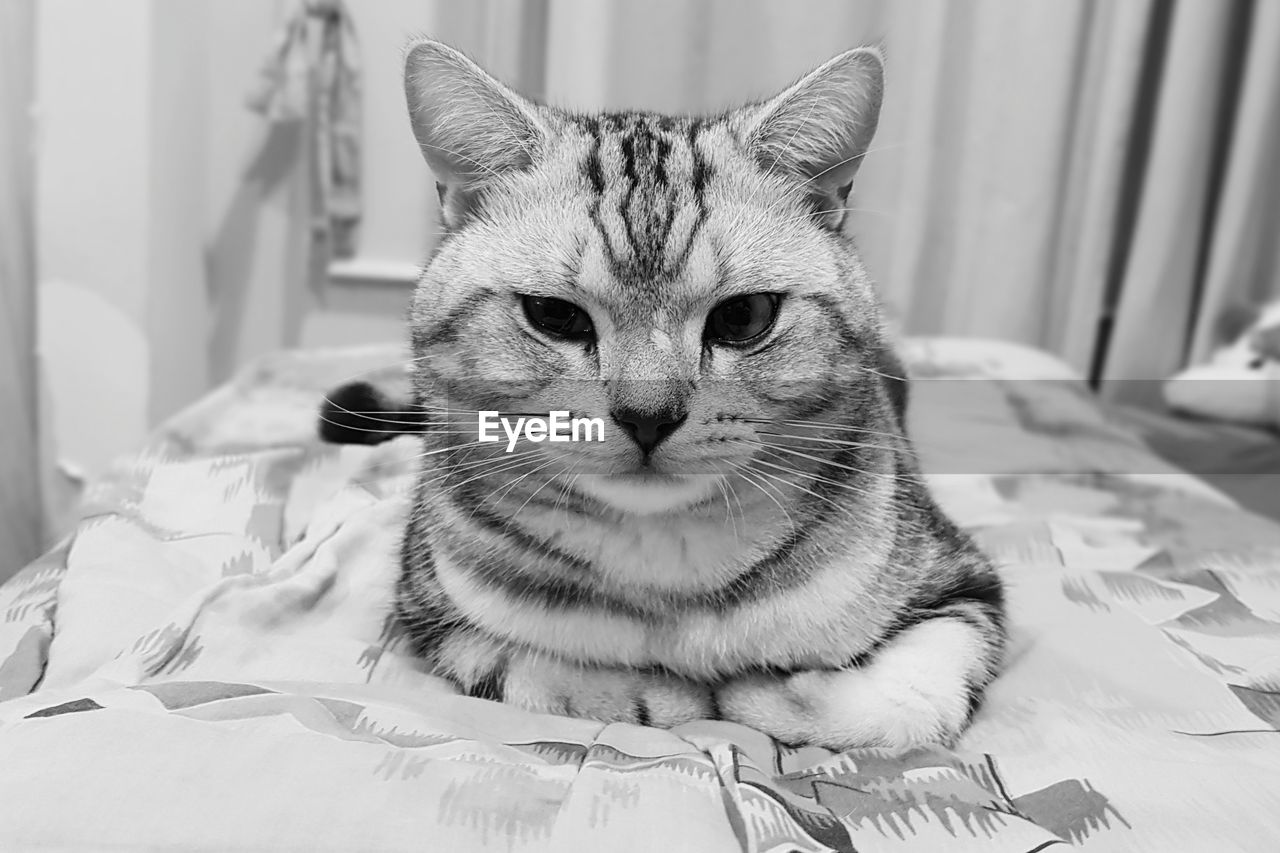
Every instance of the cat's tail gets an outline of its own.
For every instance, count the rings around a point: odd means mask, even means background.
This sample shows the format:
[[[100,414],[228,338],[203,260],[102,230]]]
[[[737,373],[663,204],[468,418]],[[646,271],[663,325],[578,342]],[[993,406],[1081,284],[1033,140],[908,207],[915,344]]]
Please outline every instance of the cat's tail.
[[[368,382],[352,382],[338,388],[326,395],[319,412],[318,433],[323,441],[338,444],[378,444],[401,435],[423,432],[425,422],[423,411],[405,402],[398,402]]]

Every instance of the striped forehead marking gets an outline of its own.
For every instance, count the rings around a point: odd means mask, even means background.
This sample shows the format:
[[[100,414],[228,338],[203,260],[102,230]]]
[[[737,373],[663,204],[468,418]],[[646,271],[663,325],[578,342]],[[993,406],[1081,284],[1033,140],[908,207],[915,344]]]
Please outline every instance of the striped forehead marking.
[[[590,141],[581,169],[591,191],[590,217],[602,240],[614,276],[625,285],[651,291],[680,272],[698,232],[706,218],[705,189],[712,169],[699,147],[703,121],[645,114],[607,114],[578,120]]]

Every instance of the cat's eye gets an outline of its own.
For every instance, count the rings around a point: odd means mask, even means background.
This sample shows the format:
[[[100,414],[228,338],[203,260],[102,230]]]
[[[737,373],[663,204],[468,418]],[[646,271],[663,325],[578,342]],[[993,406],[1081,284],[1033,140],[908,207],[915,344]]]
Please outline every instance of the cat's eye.
[[[776,318],[781,298],[779,294],[767,293],[758,293],[730,298],[717,305],[709,314],[704,333],[704,339],[713,342],[736,344],[748,343],[760,337],[771,328]]]
[[[527,319],[537,329],[551,336],[577,341],[586,341],[594,338],[594,329],[588,312],[568,301],[553,298],[524,295],[521,300]]]

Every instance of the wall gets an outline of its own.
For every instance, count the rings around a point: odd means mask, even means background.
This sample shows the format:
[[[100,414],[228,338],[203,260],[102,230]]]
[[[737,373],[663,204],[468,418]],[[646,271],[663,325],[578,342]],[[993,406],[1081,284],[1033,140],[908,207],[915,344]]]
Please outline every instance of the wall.
[[[76,466],[99,470],[113,453],[137,440],[146,428],[151,367],[146,337],[147,305],[148,185],[149,15],[145,3],[125,3],[111,6],[86,0],[45,0],[37,5],[37,120],[40,134],[37,156],[37,249],[40,274],[39,351],[53,397],[49,417],[60,455]]]
[[[209,377],[206,350],[197,344],[205,334],[202,221],[191,213],[201,207],[205,184],[199,164],[204,156],[203,114],[205,85],[201,37],[203,4],[186,0],[132,0],[108,4],[87,0],[44,0],[37,6],[37,253],[40,273],[38,346],[49,397],[48,415],[60,460],[69,472],[99,473],[115,455],[137,444],[156,420],[203,392]]]
[[[367,122],[364,163],[369,199],[361,253],[331,280],[310,255],[307,229],[308,187],[301,126],[269,123],[245,105],[294,1],[269,0],[43,0],[36,6],[37,118],[39,129],[37,195],[40,322],[38,338],[54,446],[63,471],[72,480],[99,474],[119,455],[138,447],[152,427],[256,356],[288,346],[336,344],[398,338],[414,269],[429,249],[435,196],[405,120],[400,75],[401,48],[411,34],[435,28],[432,3],[417,0],[381,0],[352,3],[362,44]]]
[[[0,194],[0,402],[0,545],[0,582],[37,555],[43,543],[37,456],[33,451],[37,444],[35,363],[33,356],[34,280],[35,276],[32,222],[32,133],[30,107],[33,90],[32,36],[34,24],[33,0],[5,0],[0,3],[0,184],[4,189]]]

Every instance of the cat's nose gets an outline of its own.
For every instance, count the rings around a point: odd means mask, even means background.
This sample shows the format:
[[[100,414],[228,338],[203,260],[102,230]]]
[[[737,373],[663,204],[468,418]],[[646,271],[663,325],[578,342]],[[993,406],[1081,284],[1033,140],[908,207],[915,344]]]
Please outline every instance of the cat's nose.
[[[687,419],[687,412],[679,411],[668,411],[646,412],[625,408],[612,410],[610,414],[613,421],[629,434],[647,457],[667,438],[679,428]]]

